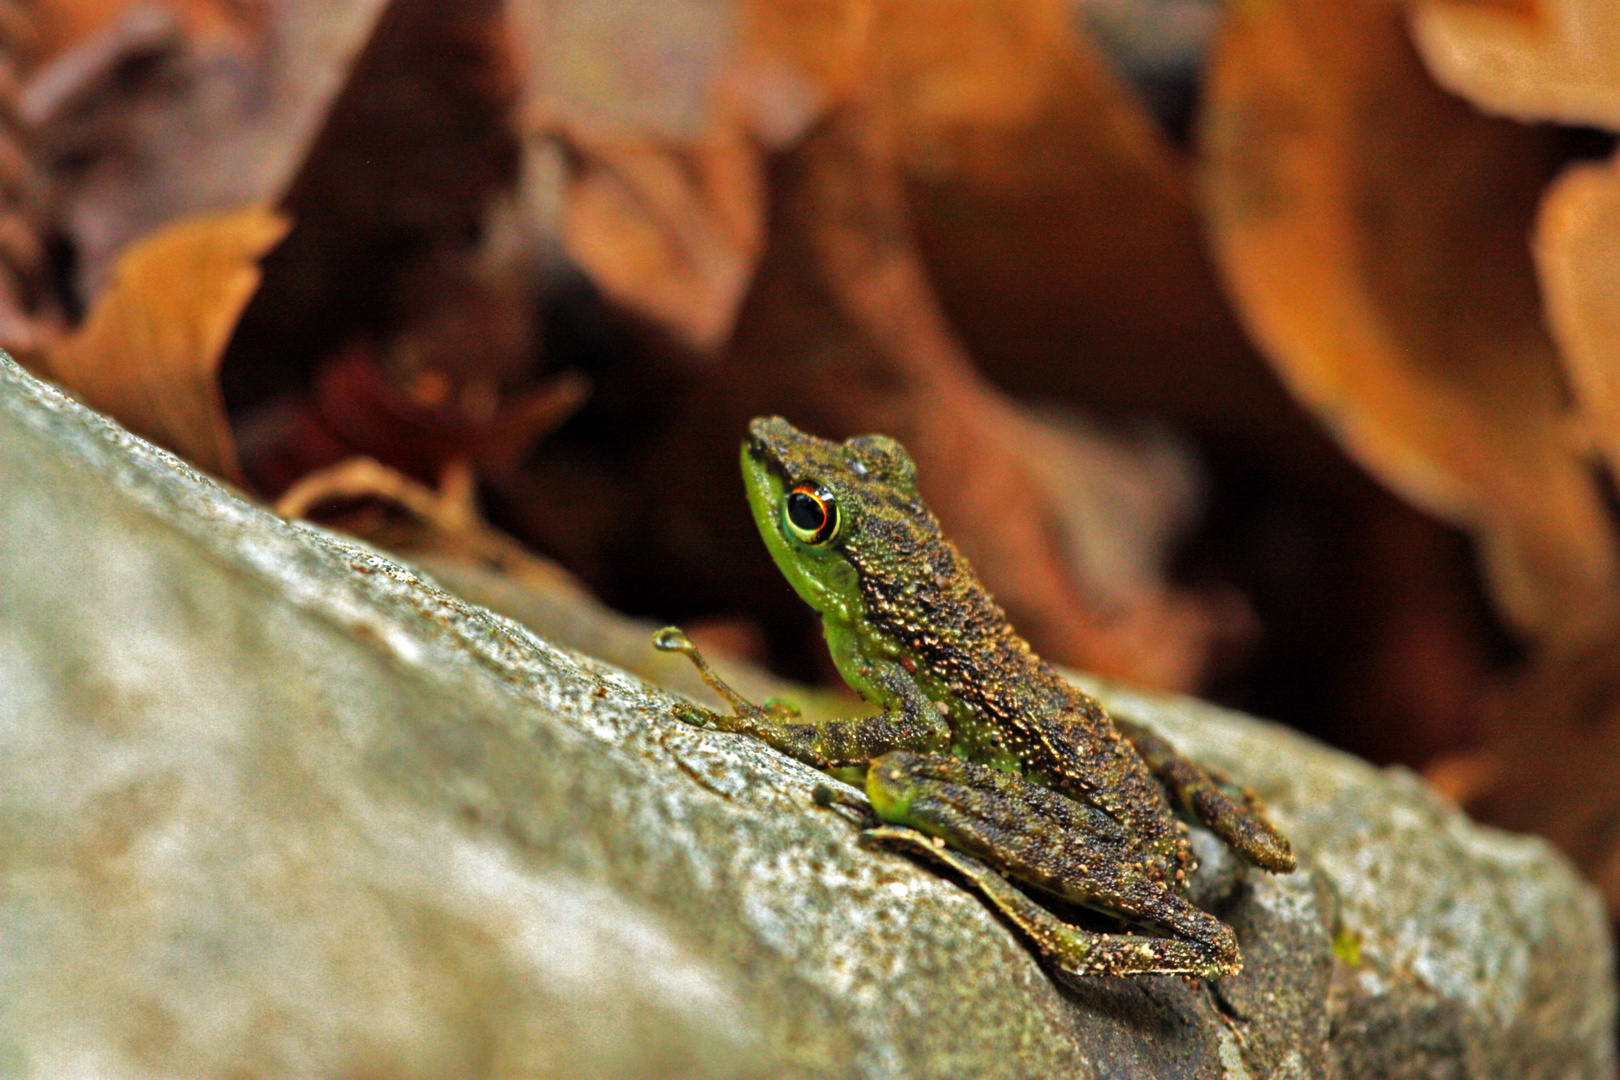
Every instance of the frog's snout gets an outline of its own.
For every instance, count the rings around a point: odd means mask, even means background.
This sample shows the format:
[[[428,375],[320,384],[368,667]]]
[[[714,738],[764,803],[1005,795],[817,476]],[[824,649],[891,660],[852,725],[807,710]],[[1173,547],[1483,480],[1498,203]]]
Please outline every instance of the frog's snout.
[[[789,447],[809,441],[809,437],[794,427],[783,417],[775,415],[751,419],[748,426],[748,444],[751,448],[756,447],[762,455],[781,457]]]

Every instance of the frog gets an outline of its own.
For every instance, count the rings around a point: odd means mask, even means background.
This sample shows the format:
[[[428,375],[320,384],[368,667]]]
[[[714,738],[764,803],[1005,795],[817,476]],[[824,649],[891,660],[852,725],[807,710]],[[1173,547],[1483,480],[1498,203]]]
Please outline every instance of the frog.
[[[744,487],[753,519],[775,564],[795,592],[819,614],[831,658],[843,680],[877,711],[869,715],[808,721],[786,702],[749,703],[729,687],[677,627],[655,634],[658,648],[685,653],[733,711],[726,715],[692,704],[682,718],[705,727],[747,735],[817,769],[864,786],[865,799],[826,783],[814,788],[816,802],[851,806],[865,817],[863,842],[930,860],[955,872],[1021,933],[1041,962],[1063,979],[1158,975],[1213,980],[1238,974],[1242,957],[1232,928],[1188,899],[1190,876],[1197,868],[1187,823],[1202,825],[1248,864],[1278,874],[1296,870],[1294,850],[1254,794],[1176,752],[1170,742],[1143,724],[1114,715],[1043,661],[1012,625],[918,493],[916,464],[898,441],[876,433],[834,442],[802,432],[779,416],[753,419],[740,453]],[[1112,916],[1105,930],[1078,925],[1035,896]]]

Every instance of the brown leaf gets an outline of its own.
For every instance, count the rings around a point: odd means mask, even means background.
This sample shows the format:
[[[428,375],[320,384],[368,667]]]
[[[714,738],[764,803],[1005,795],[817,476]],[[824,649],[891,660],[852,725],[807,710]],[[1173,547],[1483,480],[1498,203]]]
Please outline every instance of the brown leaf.
[[[1412,8],[1412,35],[1437,81],[1485,110],[1531,120],[1555,120],[1567,124],[1590,125],[1620,131],[1620,23],[1611,0],[1526,0],[1515,3],[1490,3],[1479,0],[1421,0]]]
[[[21,106],[52,190],[60,226],[73,244],[81,296],[94,297],[104,285],[124,246],[171,221],[225,207],[278,202],[307,153],[360,50],[369,39],[390,0],[285,0],[271,5],[190,0],[182,4],[88,4],[66,15],[73,37],[27,85]]]
[[[790,147],[814,119],[866,81],[864,107],[882,110],[895,133],[916,244],[951,323],[992,378],[1019,393],[1176,417],[1205,431],[1238,429],[1243,440],[1281,442],[1269,456],[1305,473],[1329,458],[1326,442],[1299,417],[1234,320],[1205,257],[1185,162],[1091,43],[1068,0],[831,0],[827,2],[629,5],[582,0],[564,17],[528,0],[519,4],[535,76],[529,109],[549,117],[580,146],[564,188],[564,231],[570,253],[616,300],[702,349],[723,338],[755,263],[758,210],[727,216],[722,178],[742,175],[711,164],[731,131],[773,150]],[[643,73],[651,38],[664,65],[655,80]],[[594,58],[590,80],[576,74],[581,55]]]
[[[758,261],[766,227],[766,153],[793,145],[853,77],[864,50],[871,5],[864,0],[805,5],[739,2],[719,5],[681,1],[647,5],[609,0],[580,0],[563,13],[539,0],[520,0],[512,5],[514,20],[530,53],[525,108],[540,138],[562,149],[559,235],[570,256],[612,301],[662,330],[700,357],[712,357],[726,342]],[[543,203],[534,207],[538,230],[549,228]],[[656,79],[646,75],[648,54],[660,59]],[[582,57],[589,57],[590,78],[577,70]],[[544,167],[532,154],[528,169],[538,175]]]
[[[1262,409],[1273,422],[1286,405],[1232,317],[1204,253],[1186,162],[1087,35],[1071,0],[907,0],[882,5],[873,48],[882,56],[882,89],[900,140],[900,157],[923,260],[948,313],[973,355],[998,382],[1020,393],[1190,418],[1207,428],[1235,426]]]
[[[554,124],[597,131],[643,132],[675,140],[694,136],[708,129],[715,116],[716,90],[735,37],[735,4],[705,0],[554,0],[507,0],[505,7],[525,74],[525,108],[531,120],[547,131]]]
[[[1020,393],[1192,419],[1206,428],[1235,425],[1303,428],[1231,317],[1203,251],[1185,162],[1089,39],[1069,0],[889,0],[883,3],[751,4],[744,27],[749,50],[797,72],[833,101],[843,96],[861,72],[872,84],[867,106],[884,110],[898,140],[898,157],[920,256],[947,314],[973,356],[998,383]]]
[[[1480,819],[1508,828],[1537,832],[1559,846],[1601,888],[1612,914],[1620,911],[1620,791],[1611,780],[1620,751],[1620,631],[1612,621],[1581,639],[1545,642],[1501,690],[1485,717],[1487,738],[1482,747],[1436,765],[1430,774]],[[1532,120],[1548,119],[1620,129],[1620,25],[1606,0],[1551,0],[1517,7],[1424,0],[1413,9],[1413,34],[1436,79],[1484,109]],[[1549,324],[1574,398],[1568,444],[1606,461],[1611,484],[1620,471],[1620,158],[1571,166],[1547,188],[1536,220],[1533,247]],[[1599,600],[1594,617],[1614,619],[1613,607]]]
[[[41,62],[44,46],[39,28],[44,16],[37,4],[0,6],[0,345],[29,365],[38,364],[40,354],[54,342],[62,330],[61,314],[50,286],[44,234],[47,198],[20,112],[21,86]]]
[[[1574,166],[1561,175],[1544,198],[1533,241],[1545,292],[1548,315],[1589,441],[1607,461],[1611,475],[1620,477],[1620,157],[1606,162]]]
[[[675,0],[580,0],[561,6],[541,0],[515,0],[507,6],[519,42],[526,51],[523,107],[532,132],[524,167],[532,189],[545,191],[526,206],[532,231],[559,239],[570,257],[614,303],[651,324],[700,357],[711,357],[725,342],[755,268],[764,233],[764,146],[802,132],[805,111],[820,109],[808,87],[779,72],[756,72],[744,81],[736,71],[748,63],[736,31],[747,6]],[[545,180],[561,172],[553,191]]]
[[[1566,437],[1565,385],[1544,327],[1526,237],[1537,196],[1561,159],[1557,133],[1484,118],[1434,86],[1420,66],[1396,6],[1371,0],[1329,5],[1289,1],[1232,7],[1212,69],[1202,130],[1208,162],[1206,201],[1214,246],[1238,305],[1281,376],[1361,463],[1406,497],[1474,533],[1496,603],[1518,628],[1544,638],[1579,638],[1620,611],[1620,566],[1603,500],[1580,453]]]
[[[83,326],[48,356],[49,373],[92,406],[113,416],[133,430],[171,448],[218,475],[240,480],[237,456],[217,379],[218,366],[242,311],[260,281],[258,262],[286,233],[290,224],[284,216],[260,206],[192,218],[164,229],[131,246],[117,262],[110,285]]]
[[[698,354],[713,354],[729,337],[737,311],[753,273],[763,241],[765,206],[762,150],[740,126],[722,124],[706,136],[684,144],[649,136],[601,133],[578,128],[558,131],[568,164],[562,236],[571,256],[613,300],[669,331]]]

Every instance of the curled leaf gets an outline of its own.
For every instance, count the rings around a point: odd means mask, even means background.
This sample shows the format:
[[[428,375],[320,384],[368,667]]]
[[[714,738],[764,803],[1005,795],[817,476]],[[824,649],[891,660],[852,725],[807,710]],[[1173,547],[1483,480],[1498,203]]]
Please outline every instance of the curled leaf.
[[[763,244],[765,201],[762,152],[739,127],[721,126],[706,136],[683,144],[652,136],[604,134],[582,128],[558,132],[570,167],[564,194],[563,238],[571,254],[604,291],[622,304],[674,332],[678,338],[700,353],[713,353],[728,337]]]
[[[1545,293],[1548,317],[1570,380],[1589,443],[1606,458],[1611,474],[1620,476],[1620,157],[1607,162],[1577,165],[1567,170],[1548,191],[1537,222],[1534,247]]]
[[[132,245],[117,261],[112,280],[83,325],[47,356],[48,373],[93,407],[110,414],[135,431],[170,448],[220,476],[240,481],[237,455],[217,378],[218,368],[237,321],[260,281],[258,262],[287,232],[290,220],[271,209],[257,206],[182,220]]]
[[[19,105],[52,195],[54,218],[75,250],[74,272],[81,294],[97,295],[105,288],[115,260],[135,242],[174,221],[232,206],[281,203],[351,75],[355,60],[378,38],[384,13],[411,6],[401,0],[287,0],[271,4],[187,0],[176,3],[40,4],[50,61],[27,83]],[[432,40],[438,55],[455,55],[442,32]]]
[[[1474,533],[1496,603],[1517,627],[1538,639],[1579,638],[1620,611],[1620,567],[1608,516],[1581,450],[1567,440],[1566,385],[1545,328],[1525,237],[1540,191],[1561,161],[1556,133],[1483,117],[1435,86],[1423,72],[1397,7],[1368,0],[1329,6],[1289,1],[1233,8],[1214,64],[1203,131],[1209,162],[1206,195],[1213,245],[1241,311],[1283,379],[1363,465],[1408,499]]]
[[[1489,111],[1532,120],[1548,119],[1620,130],[1620,23],[1611,0],[1523,0],[1513,3],[1472,0],[1422,0],[1412,10],[1412,33],[1432,74],[1443,85]]]

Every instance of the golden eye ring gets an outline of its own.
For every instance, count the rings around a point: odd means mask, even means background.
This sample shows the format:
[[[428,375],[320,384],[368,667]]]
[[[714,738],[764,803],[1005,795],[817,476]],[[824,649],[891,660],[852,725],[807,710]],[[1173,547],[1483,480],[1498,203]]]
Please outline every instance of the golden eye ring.
[[[806,546],[815,547],[829,543],[838,535],[840,520],[836,499],[824,486],[815,481],[802,481],[792,488],[783,505],[784,524],[791,535]]]

